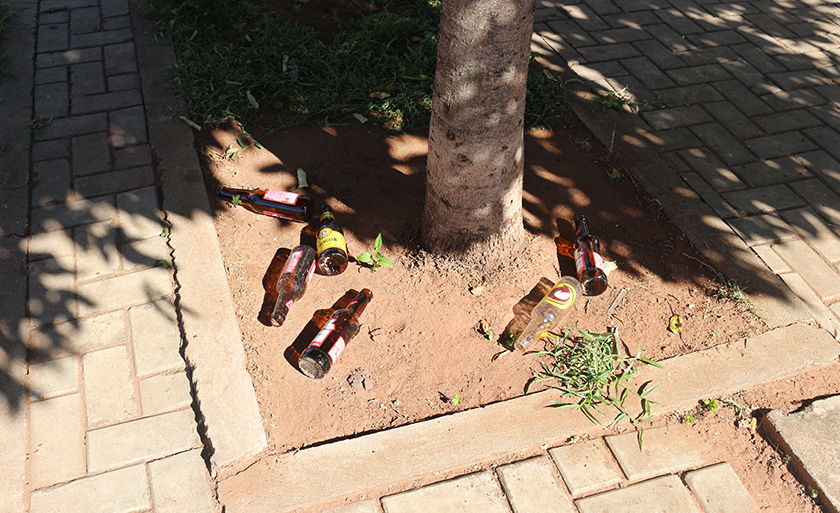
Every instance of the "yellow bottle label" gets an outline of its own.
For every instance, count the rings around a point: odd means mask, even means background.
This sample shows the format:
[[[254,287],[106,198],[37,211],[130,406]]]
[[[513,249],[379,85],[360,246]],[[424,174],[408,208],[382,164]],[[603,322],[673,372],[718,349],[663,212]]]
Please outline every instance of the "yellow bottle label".
[[[561,309],[567,309],[572,306],[576,299],[576,291],[574,287],[567,283],[561,283],[556,286],[545,296],[544,300]]]
[[[335,218],[331,211],[324,211],[320,216],[320,222],[323,224],[325,220],[333,221],[334,223],[335,219]]]
[[[337,248],[343,250],[346,254],[346,243],[345,238],[341,232],[333,230],[329,228],[325,228],[319,231],[317,239],[317,253],[319,254],[330,248]]]

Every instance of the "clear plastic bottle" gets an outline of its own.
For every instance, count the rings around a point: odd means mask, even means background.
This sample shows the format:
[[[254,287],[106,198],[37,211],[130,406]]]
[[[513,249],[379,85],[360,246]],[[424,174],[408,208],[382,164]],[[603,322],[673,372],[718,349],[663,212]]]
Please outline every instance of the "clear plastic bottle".
[[[533,341],[537,340],[546,332],[556,327],[565,316],[581,293],[581,284],[576,278],[569,276],[563,276],[558,282],[532,310],[530,322],[515,341],[515,347],[524,351]]]

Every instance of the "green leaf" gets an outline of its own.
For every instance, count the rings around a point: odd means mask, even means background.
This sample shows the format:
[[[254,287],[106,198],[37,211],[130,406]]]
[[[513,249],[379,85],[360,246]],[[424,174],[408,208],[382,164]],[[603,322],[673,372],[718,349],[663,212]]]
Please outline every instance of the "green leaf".
[[[384,267],[392,267],[393,265],[391,261],[386,257],[383,255],[377,254],[379,266]]]
[[[365,264],[371,265],[371,266],[375,265],[375,261],[370,253],[366,252],[357,256],[357,260]]]
[[[373,248],[374,252],[378,252],[380,248],[381,248],[383,243],[382,235],[383,234],[379,233],[374,242]]]

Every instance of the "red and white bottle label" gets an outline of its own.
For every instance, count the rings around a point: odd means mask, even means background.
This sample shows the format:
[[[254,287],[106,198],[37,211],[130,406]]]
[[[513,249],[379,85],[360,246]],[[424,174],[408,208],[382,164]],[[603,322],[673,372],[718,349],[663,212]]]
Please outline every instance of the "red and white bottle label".
[[[575,301],[577,293],[574,287],[567,283],[560,283],[553,288],[546,296],[544,299],[548,302],[561,309],[569,309]]]
[[[295,268],[302,255],[302,251],[295,251],[290,254],[283,269],[282,274],[292,273]]]
[[[583,260],[583,252],[576,248],[575,253],[575,259],[576,269],[578,273],[585,268]],[[594,262],[594,266],[599,269],[604,270],[604,262],[602,256],[598,253],[593,251],[592,253]]]
[[[272,189],[267,189],[262,197],[266,200],[272,201],[289,205],[295,205],[299,196],[298,194],[290,192]]]
[[[312,341],[310,345],[312,347],[320,347],[326,339],[335,329],[335,319],[330,319]],[[331,360],[332,365],[336,362],[346,346],[346,342],[342,336],[339,336],[333,345],[327,353]]]

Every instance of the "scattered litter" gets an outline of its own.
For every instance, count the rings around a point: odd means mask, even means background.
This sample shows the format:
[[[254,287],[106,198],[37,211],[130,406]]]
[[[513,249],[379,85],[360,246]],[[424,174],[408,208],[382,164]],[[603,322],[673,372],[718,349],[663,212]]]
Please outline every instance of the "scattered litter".
[[[298,168],[297,171],[298,188],[308,188],[307,174],[302,168]]]
[[[184,116],[180,116],[179,118],[190,126],[198,131],[201,131],[202,129],[200,126],[191,120]]]
[[[623,299],[625,295],[627,290],[626,288],[622,288],[612,303],[607,312],[607,316],[612,316],[615,310],[620,303]]]
[[[683,318],[677,315],[673,315],[669,320],[669,325],[668,330],[674,333],[679,333],[682,329],[684,325]]]
[[[259,110],[259,104],[255,98],[251,93],[250,90],[246,90],[246,98],[248,99],[249,103],[255,110]]]
[[[368,120],[369,119],[359,113],[355,113],[351,115],[359,121],[359,122],[363,124],[367,122]]]
[[[389,93],[385,92],[374,92],[369,95],[370,98],[377,99],[385,99],[390,97],[391,96]]]

